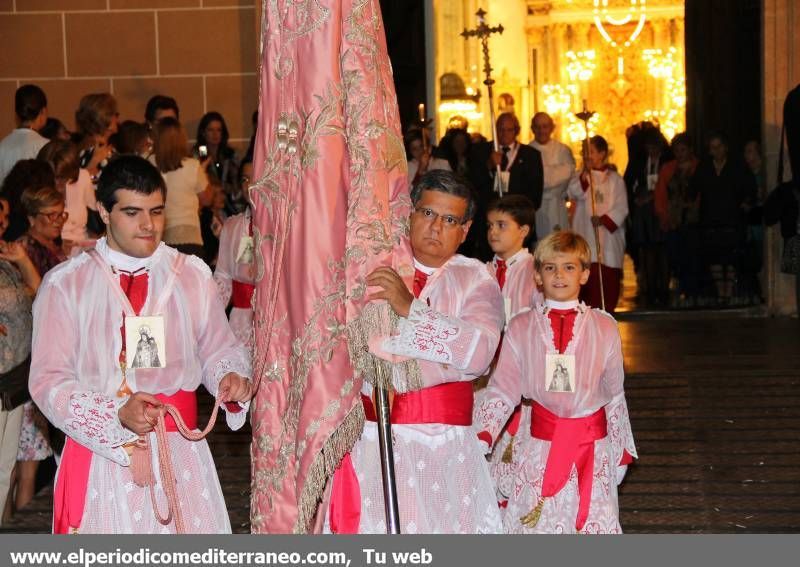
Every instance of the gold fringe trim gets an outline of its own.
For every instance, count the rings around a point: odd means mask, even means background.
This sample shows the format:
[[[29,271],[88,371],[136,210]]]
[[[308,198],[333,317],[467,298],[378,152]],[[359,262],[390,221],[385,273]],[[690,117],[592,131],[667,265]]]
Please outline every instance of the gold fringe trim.
[[[409,360],[395,364],[375,356],[369,352],[369,340],[373,337],[387,336],[397,328],[399,317],[389,308],[388,304],[369,303],[364,308],[360,316],[348,324],[347,332],[348,336],[348,348],[355,375],[374,386],[382,387],[388,390],[393,389],[393,371],[397,369],[405,382],[399,390],[404,391],[410,391],[422,389],[421,375],[418,362],[414,360]]]
[[[514,436],[511,436],[507,445],[503,453],[501,458],[501,462],[505,464],[511,464],[513,461],[513,450],[515,438]]]
[[[534,528],[538,523],[541,516],[542,511],[545,499],[541,496],[537,504],[529,513],[519,519],[522,525],[530,529]]]
[[[293,530],[295,534],[302,534],[309,533],[313,525],[317,510],[322,499],[328,480],[339,465],[344,456],[349,452],[362,434],[365,418],[359,392],[357,392],[355,405],[342,422],[332,433],[325,442],[309,468],[298,504],[298,516]]]

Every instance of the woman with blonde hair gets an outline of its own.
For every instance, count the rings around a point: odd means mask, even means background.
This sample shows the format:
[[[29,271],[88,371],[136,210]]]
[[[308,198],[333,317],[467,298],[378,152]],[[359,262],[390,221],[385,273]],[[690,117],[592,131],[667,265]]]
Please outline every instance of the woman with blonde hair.
[[[80,154],[80,167],[87,169],[95,183],[99,176],[100,172],[114,152],[114,148],[109,142],[109,137],[117,132],[119,116],[118,108],[116,99],[110,93],[94,93],[83,96],[75,113],[77,132],[75,138]]]
[[[206,172],[209,162],[208,158],[201,162],[194,158],[188,156],[188,143],[186,133],[179,122],[172,118],[164,118],[155,125],[153,153],[151,159],[162,174],[167,185],[165,212],[166,221],[163,239],[167,244],[186,254],[192,254],[204,259],[203,241],[201,231],[199,211],[201,206],[209,206],[213,198],[213,192]]]

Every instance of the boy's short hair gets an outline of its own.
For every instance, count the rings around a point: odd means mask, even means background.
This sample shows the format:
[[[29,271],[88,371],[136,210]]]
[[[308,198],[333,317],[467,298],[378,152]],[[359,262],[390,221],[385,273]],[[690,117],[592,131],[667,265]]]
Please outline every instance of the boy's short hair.
[[[155,166],[145,159],[135,155],[123,155],[114,159],[104,168],[97,185],[96,196],[98,203],[99,201],[109,213],[117,202],[116,191],[124,189],[148,195],[160,190],[166,200],[166,184],[161,174]]]
[[[529,198],[523,195],[515,194],[510,194],[494,201],[488,207],[487,214],[494,211],[507,214],[520,226],[528,225],[532,233],[535,227],[535,206]]]
[[[591,262],[591,251],[588,242],[580,235],[572,231],[563,230],[554,232],[543,239],[539,241],[534,252],[534,263],[536,271],[540,271],[546,260],[559,253],[570,254],[576,254],[581,262],[583,269],[589,269]]]

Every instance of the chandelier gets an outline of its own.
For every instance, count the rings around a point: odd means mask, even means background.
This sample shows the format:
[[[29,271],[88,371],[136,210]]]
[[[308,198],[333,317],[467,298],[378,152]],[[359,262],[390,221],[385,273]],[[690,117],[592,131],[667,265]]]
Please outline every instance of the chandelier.
[[[628,47],[635,42],[643,30],[646,20],[646,0],[630,0],[630,5],[622,17],[617,17],[613,15],[609,9],[610,0],[594,0],[594,23],[604,40],[613,47],[617,48]],[[633,31],[621,46],[611,35],[605,25],[617,27],[626,25],[634,21],[637,22]],[[615,13],[620,10],[614,10]]]

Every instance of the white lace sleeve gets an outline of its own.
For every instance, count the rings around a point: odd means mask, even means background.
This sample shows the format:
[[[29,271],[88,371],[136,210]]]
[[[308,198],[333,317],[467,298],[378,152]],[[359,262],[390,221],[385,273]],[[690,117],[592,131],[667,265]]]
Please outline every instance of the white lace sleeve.
[[[490,388],[485,388],[476,398],[473,414],[473,422],[475,430],[479,432],[479,438],[489,446],[485,448],[485,452],[489,453],[496,442],[503,428],[507,422],[515,407],[507,401],[495,391]],[[486,432],[488,437],[480,434]]]
[[[221,301],[225,306],[229,303],[232,293],[232,280],[228,275],[219,271],[216,271],[213,276]]]
[[[127,453],[121,446],[137,439],[137,434],[125,428],[118,419],[118,411],[127,402],[128,397],[116,398],[93,392],[76,392],[71,395],[68,402],[67,414],[63,424],[63,429],[66,434],[95,453],[123,466],[129,466],[129,458]]]
[[[385,351],[397,355],[455,366],[459,371],[467,368],[481,337],[481,330],[460,319],[448,317],[432,309],[419,299],[415,299],[412,303],[408,317],[399,319],[398,334],[384,340],[382,346]]]
[[[638,457],[632,433],[624,392],[617,395],[606,407],[607,426],[609,439],[612,447],[614,463],[620,465],[625,452],[634,458]]]
[[[214,368],[212,383],[206,385],[210,393],[216,398],[219,388],[219,384],[226,375],[232,372],[249,379],[250,369],[250,365],[229,360],[220,360]],[[226,422],[231,430],[235,431],[241,428],[245,424],[250,405],[250,401],[246,402],[237,402],[240,411],[231,411],[225,403],[221,403],[220,406],[225,412],[226,418]]]

